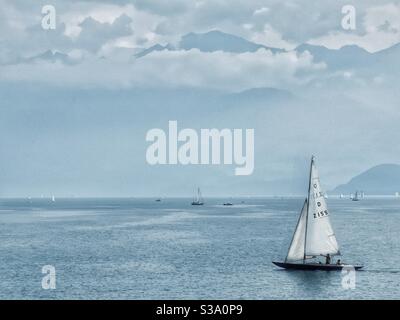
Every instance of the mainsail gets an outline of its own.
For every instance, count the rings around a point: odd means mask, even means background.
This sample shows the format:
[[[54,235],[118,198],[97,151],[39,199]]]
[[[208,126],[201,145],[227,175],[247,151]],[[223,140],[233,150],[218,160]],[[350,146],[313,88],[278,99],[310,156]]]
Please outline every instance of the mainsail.
[[[192,205],[202,205],[203,203],[203,199],[201,193],[200,188],[197,188],[197,193],[195,193],[195,195],[193,199]]]
[[[197,192],[195,196],[195,200],[193,201],[198,202],[202,202],[203,200],[202,201],[202,197],[201,193],[200,188],[197,188]]]
[[[323,192],[321,188],[318,172],[313,158],[312,158],[310,171],[309,190],[308,198],[305,201],[289,249],[286,259],[286,261],[291,261],[304,260],[309,257],[324,255],[340,255],[339,247],[329,219],[329,213]]]
[[[305,256],[329,255],[340,255],[339,247],[329,218],[329,213],[322,189],[321,189],[318,171],[315,165],[314,158],[312,158],[311,165],[308,206],[305,252]]]

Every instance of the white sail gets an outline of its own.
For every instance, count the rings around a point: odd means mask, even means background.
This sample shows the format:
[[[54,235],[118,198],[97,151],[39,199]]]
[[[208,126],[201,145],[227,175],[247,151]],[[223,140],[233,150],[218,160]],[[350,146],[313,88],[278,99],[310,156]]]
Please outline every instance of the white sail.
[[[202,202],[202,197],[201,192],[199,187],[198,189],[197,196],[197,200],[198,202]]]
[[[197,188],[197,192],[195,192],[195,193],[192,204],[203,204],[203,200],[202,195],[200,189],[201,188]]]
[[[306,233],[306,244],[305,246],[306,256],[331,255],[340,255],[339,247],[329,219],[329,213],[325,199],[324,194],[321,189],[318,172],[315,166],[314,159],[313,159],[311,164],[310,181],[310,188],[308,208],[308,213]]]
[[[305,236],[307,217],[307,200],[305,200],[294,234],[287,254],[286,261],[295,261],[304,259],[305,240]]]

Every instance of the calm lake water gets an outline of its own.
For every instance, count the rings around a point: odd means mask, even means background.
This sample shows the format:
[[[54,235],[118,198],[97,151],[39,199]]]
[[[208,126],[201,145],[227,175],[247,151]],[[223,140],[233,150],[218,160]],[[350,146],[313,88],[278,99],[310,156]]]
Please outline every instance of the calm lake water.
[[[342,272],[283,271],[271,264],[272,259],[284,259],[304,199],[245,198],[241,199],[206,199],[206,205],[199,207],[190,206],[190,199],[163,199],[162,203],[150,199],[58,199],[53,203],[48,199],[0,200],[0,299],[257,299],[394,299],[400,297],[400,199],[366,199],[357,203],[346,199],[328,199],[332,222],[345,262],[365,264],[365,270],[356,273],[356,288],[352,290],[342,288]],[[45,265],[53,265],[56,269],[56,290],[44,290],[41,286],[42,277],[41,268]],[[220,204],[231,200],[235,205],[227,208]]]

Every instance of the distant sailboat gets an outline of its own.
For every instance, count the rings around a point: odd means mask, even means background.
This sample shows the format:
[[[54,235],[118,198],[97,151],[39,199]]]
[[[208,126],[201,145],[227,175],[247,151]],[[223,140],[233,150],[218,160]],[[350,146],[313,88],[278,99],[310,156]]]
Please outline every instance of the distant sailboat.
[[[53,195],[51,199],[52,202],[55,202],[56,200],[55,196]]]
[[[357,190],[352,198],[352,201],[360,201],[360,194]]]
[[[324,264],[320,262],[307,262],[307,259],[311,259],[322,256],[323,257],[340,255],[339,245],[330,222],[328,210],[324,195],[321,188],[318,172],[315,163],[314,156],[311,161],[309,181],[308,195],[304,203],[288,252],[287,256],[284,262],[272,262],[277,266],[288,269],[313,270],[340,270],[346,265],[340,264],[332,264],[330,263]],[[356,269],[362,268],[362,265],[352,266]]]
[[[203,205],[204,203],[200,189],[201,188],[197,188],[197,192],[196,192],[193,200],[191,204],[194,205]]]

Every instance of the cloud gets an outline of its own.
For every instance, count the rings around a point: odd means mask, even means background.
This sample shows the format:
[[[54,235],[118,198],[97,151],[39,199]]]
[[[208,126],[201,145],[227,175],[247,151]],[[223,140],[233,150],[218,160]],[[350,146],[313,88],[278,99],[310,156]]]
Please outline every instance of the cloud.
[[[165,16],[173,16],[178,15],[183,13],[191,8],[195,8],[197,3],[201,2],[199,1],[175,0],[164,1],[154,0],[133,0],[132,2],[138,9]]]
[[[270,11],[270,9],[266,7],[262,7],[258,9],[256,9],[253,13],[253,15],[264,15],[269,13]]]
[[[78,48],[82,48],[92,52],[96,52],[105,44],[109,41],[121,37],[128,36],[134,33],[130,25],[132,19],[126,15],[121,15],[112,23],[102,23],[90,17],[86,18],[84,21],[79,24],[82,30],[81,31],[75,42]]]
[[[284,39],[282,34],[281,34],[275,30],[269,25],[265,23],[263,31],[255,31],[250,39],[254,42],[262,44],[269,47],[286,49],[287,50],[291,50],[295,48],[297,44],[286,40]]]
[[[255,87],[289,87],[303,84],[324,69],[324,65],[313,63],[312,56],[307,52],[299,55],[295,51],[273,54],[270,50],[261,49],[252,53],[233,54],[219,51],[210,53],[193,49],[188,51],[168,51],[154,52],[146,56],[130,62],[96,58],[88,59],[78,65],[66,66],[60,63],[53,63],[43,62],[31,64],[3,66],[0,76],[1,81],[16,81],[52,84],[63,86],[127,88],[132,87],[198,87],[218,89],[232,91]]]
[[[25,62],[17,71],[27,73],[12,75],[11,70],[16,71],[15,66],[2,69],[2,79],[44,81],[43,75],[47,74],[50,82],[61,83],[65,81],[72,85],[73,81],[85,85],[116,86],[207,86],[231,90],[239,87],[260,86],[292,86],[307,81],[320,73],[322,67],[314,63],[311,56],[301,55],[291,52],[281,55],[274,55],[262,50],[252,54],[234,55],[227,53],[202,54],[195,51],[159,52],[150,55],[140,62],[130,60],[136,50],[156,44],[174,43],[184,34],[189,32],[217,30],[225,31],[268,46],[291,50],[303,40],[336,48],[349,44],[356,44],[371,51],[385,48],[400,41],[399,23],[400,5],[385,1],[380,5],[372,5],[373,0],[355,1],[360,24],[355,33],[344,32],[339,29],[342,16],[341,9],[342,1],[322,5],[300,0],[293,0],[282,4],[275,1],[250,0],[245,2],[241,1],[216,0],[186,1],[177,0],[167,4],[159,1],[55,1],[58,17],[57,29],[45,32],[40,26],[41,15],[40,6],[46,1],[39,1],[35,4],[19,1],[12,2],[0,0],[4,8],[0,13],[0,64]],[[27,58],[39,55],[49,50],[66,54],[75,62],[81,61],[81,65],[68,69],[57,63],[36,63],[34,67],[26,65]],[[98,73],[103,67],[107,69],[109,79]]]
[[[59,50],[64,52],[75,49],[85,48],[94,52],[106,43],[118,46],[120,42],[116,41],[115,37],[119,36],[123,37],[124,46],[134,47],[149,46],[158,43],[164,44],[177,41],[180,36],[190,32],[205,32],[215,29],[241,36],[247,39],[259,39],[264,43],[285,48],[289,48],[305,42],[325,44],[331,47],[337,47],[349,44],[357,44],[369,50],[377,50],[386,48],[398,40],[399,20],[398,4],[389,0],[382,0],[378,6],[375,0],[355,0],[351,3],[356,7],[358,19],[363,22],[354,33],[344,33],[341,29],[340,22],[343,16],[341,12],[342,5],[349,4],[344,0],[325,3],[314,3],[304,0],[291,0],[284,3],[274,0],[251,0],[247,1],[231,0],[174,0],[170,1],[142,0],[70,0],[54,0],[52,4],[56,7],[60,33],[56,31],[46,34],[39,30],[41,19],[41,6],[49,3],[44,0],[38,0],[34,2],[0,0],[2,11],[0,15],[0,40],[2,44],[0,56],[8,56],[7,50],[13,52],[17,55],[27,56],[48,50]],[[123,15],[132,19],[130,25],[135,34],[122,32],[125,26],[120,26],[121,34],[116,30],[117,26],[113,26],[114,20]],[[81,40],[75,40],[82,33]],[[71,45],[71,39],[74,40],[75,46]]]
[[[347,45],[357,45],[371,52],[375,52],[392,46],[400,42],[400,4],[395,4],[391,3],[384,5],[371,7],[367,9],[361,23],[359,23],[358,27],[362,26],[364,31],[362,34],[340,30],[332,31],[327,34],[309,41],[312,44],[322,45],[333,49],[337,49]]]

